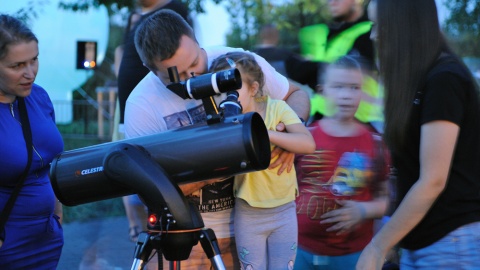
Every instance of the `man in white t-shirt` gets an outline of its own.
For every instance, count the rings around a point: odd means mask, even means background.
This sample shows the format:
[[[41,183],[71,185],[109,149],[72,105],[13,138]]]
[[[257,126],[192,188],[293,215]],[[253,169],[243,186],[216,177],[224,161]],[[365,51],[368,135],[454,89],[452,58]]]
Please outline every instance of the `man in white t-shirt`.
[[[138,52],[145,66],[151,70],[135,88],[127,100],[125,114],[125,138],[132,138],[161,132],[206,121],[205,111],[201,100],[181,98],[166,87],[170,82],[167,69],[176,65],[181,81],[187,80],[193,74],[200,75],[208,72],[208,67],[215,58],[227,52],[241,49],[222,47],[201,48],[197,42],[192,28],[177,14],[166,9],[155,13],[139,25],[135,38],[135,44]],[[233,216],[232,212],[234,200],[232,186],[233,178],[221,181],[214,179],[179,185],[183,193],[197,204],[206,227],[213,229],[217,238],[222,255],[222,259],[227,269],[240,269],[233,236]],[[256,55],[254,56],[262,68],[266,79],[264,93],[273,98],[285,100],[304,120],[309,114],[309,103],[308,94],[292,85],[262,58]],[[210,269],[210,263],[200,245],[196,245],[193,249],[188,260],[181,262],[181,269]],[[269,166],[274,167],[281,166],[279,173],[292,168],[294,155],[279,148],[272,151],[272,155],[279,155],[278,160]],[[222,95],[216,98],[217,103],[226,97]],[[226,202],[219,208],[215,201]]]

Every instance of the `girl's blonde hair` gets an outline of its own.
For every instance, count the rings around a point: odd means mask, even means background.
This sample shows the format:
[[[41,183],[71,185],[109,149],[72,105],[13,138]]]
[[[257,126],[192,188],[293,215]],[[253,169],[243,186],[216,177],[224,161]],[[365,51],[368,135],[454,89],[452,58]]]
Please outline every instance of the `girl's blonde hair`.
[[[256,97],[260,97],[263,96],[263,87],[265,83],[264,73],[252,54],[245,52],[230,52],[216,58],[212,63],[210,68],[210,72],[216,72],[236,67],[241,71],[242,76],[242,80],[251,85],[257,80],[259,87]]]

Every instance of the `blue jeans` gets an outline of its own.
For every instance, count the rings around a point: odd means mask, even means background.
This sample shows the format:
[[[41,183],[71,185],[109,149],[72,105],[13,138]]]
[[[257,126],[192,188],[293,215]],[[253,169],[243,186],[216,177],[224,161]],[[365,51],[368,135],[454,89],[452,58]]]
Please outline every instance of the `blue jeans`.
[[[355,269],[356,264],[361,253],[361,252],[338,256],[329,256],[317,255],[309,252],[298,247],[297,250],[297,255],[294,267],[294,270],[330,270],[351,269]]]
[[[451,269],[460,270],[480,270],[480,222],[475,222],[458,228],[436,242],[424,248],[416,250],[412,250],[402,249],[401,253],[400,268],[403,270],[420,269],[425,270],[447,270]]]

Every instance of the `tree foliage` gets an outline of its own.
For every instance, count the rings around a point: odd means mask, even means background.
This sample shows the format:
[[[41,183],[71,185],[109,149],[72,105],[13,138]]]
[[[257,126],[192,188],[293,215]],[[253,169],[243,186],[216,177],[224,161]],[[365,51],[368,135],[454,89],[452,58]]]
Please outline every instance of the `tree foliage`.
[[[123,9],[121,8],[126,8],[130,10],[134,9],[136,5],[136,0],[62,0],[60,3],[60,8],[76,11],[86,11],[90,8],[94,7],[98,7],[102,5],[113,11]],[[188,6],[189,10],[194,11],[198,13],[205,13],[204,4],[207,0],[179,0]],[[210,0],[217,4],[223,1],[221,0]]]
[[[227,1],[223,2],[226,9],[230,15],[232,28],[230,33],[227,36],[227,43],[229,46],[240,47],[250,49],[257,43],[258,30],[265,24],[276,24],[280,32],[281,36],[281,40],[280,44],[286,47],[295,47],[297,43],[297,34],[299,29],[307,25],[325,22],[328,18],[328,11],[326,11],[326,0],[300,0],[286,1],[264,0],[239,0],[235,1]]]
[[[476,0],[444,0],[446,6],[449,11],[449,15],[445,22],[445,31],[449,40],[456,52],[463,56],[469,56],[480,57],[480,3]]]
[[[25,7],[20,8],[15,14],[15,17],[21,20],[28,25],[32,19],[38,17],[38,16],[40,12],[41,14],[43,5],[48,4],[48,0],[29,0]]]

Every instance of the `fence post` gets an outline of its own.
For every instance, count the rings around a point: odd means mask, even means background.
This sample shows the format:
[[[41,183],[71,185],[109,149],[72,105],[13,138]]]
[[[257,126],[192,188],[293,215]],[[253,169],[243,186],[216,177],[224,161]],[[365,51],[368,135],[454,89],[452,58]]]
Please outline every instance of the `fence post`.
[[[103,138],[104,135],[103,116],[104,105],[103,100],[103,94],[105,91],[105,87],[97,87],[96,89],[97,95],[97,99],[98,107],[97,114],[98,132],[98,136],[99,138]]]
[[[110,123],[109,135],[111,139],[111,137],[113,133],[114,125],[116,102],[116,97],[117,91],[118,89],[116,85],[112,85],[108,87],[109,91],[109,111],[110,119],[109,123]]]
[[[110,82],[106,82],[105,86],[97,87],[96,89],[97,95],[98,109],[97,113],[98,127],[98,137],[102,139],[105,137],[104,119],[107,118],[109,119],[109,136],[111,136],[113,129],[113,122],[115,110],[115,102],[116,98],[117,88],[116,84]],[[108,102],[104,100],[104,94],[108,94]]]

